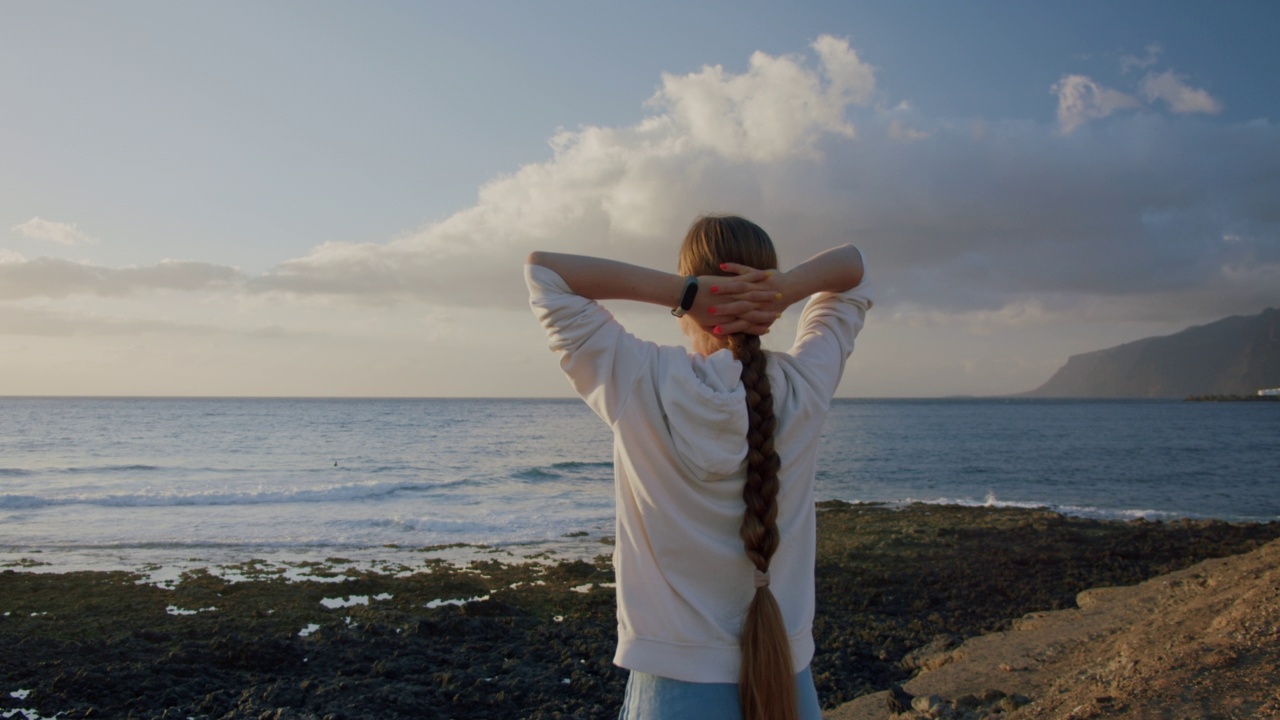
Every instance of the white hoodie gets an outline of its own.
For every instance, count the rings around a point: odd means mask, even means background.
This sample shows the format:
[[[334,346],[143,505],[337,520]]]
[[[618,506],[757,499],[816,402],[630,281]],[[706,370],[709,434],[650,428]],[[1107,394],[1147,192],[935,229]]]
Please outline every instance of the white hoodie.
[[[740,663],[739,637],[746,610],[754,593],[753,570],[738,533],[743,519],[748,417],[740,364],[727,349],[705,357],[680,347],[662,346],[630,336],[603,306],[573,293],[558,274],[542,266],[526,265],[531,307],[549,334],[551,350],[561,352],[561,366],[589,407],[613,428],[616,507],[615,569],[618,586],[618,648],[613,662],[622,667],[684,681],[737,683]],[[777,524],[782,541],[770,564],[771,588],[783,613],[796,673],[808,666],[813,654],[815,535],[814,477],[816,447],[831,400],[872,301],[866,282],[842,294],[821,293],[811,298],[802,314],[794,346],[786,353],[767,353],[776,420],[775,446],[781,461]]]

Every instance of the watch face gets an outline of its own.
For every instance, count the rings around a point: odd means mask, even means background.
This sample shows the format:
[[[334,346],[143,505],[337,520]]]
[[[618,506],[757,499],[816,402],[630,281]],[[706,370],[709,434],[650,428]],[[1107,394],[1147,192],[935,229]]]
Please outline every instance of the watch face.
[[[695,298],[698,287],[697,278],[692,276],[687,280],[684,294],[680,303],[680,307],[683,313],[691,309]]]

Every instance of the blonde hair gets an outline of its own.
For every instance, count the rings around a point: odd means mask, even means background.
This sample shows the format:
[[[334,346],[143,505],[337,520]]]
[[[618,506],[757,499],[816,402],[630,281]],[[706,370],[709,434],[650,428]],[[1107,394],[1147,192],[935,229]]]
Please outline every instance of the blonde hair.
[[[746,553],[759,577],[767,577],[771,558],[778,548],[780,538],[776,522],[780,459],[773,445],[776,426],[771,387],[766,373],[767,359],[757,335],[743,333],[727,336],[727,346],[742,364],[741,380],[745,389],[749,422],[747,479],[742,493],[746,507],[740,533]],[[740,642],[742,658],[738,689],[744,720],[797,720],[798,710],[788,635],[779,607],[766,582],[759,581],[745,617]],[[732,262],[760,269],[776,268],[778,260],[771,240],[762,228],[743,218],[732,216],[706,216],[697,219],[690,228],[680,248],[678,271],[684,275],[721,275],[720,263]]]

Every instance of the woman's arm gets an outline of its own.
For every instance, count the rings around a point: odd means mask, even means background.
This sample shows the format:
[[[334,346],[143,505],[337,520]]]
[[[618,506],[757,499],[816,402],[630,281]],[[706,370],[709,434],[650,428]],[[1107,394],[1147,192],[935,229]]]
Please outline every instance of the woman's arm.
[[[722,334],[741,332],[764,334],[784,309],[818,292],[843,292],[859,286],[864,270],[861,252],[850,243],[819,253],[787,272],[728,263],[721,267],[732,276],[703,276],[698,278],[699,286],[690,314],[694,321],[708,329],[719,328]],[[672,307],[680,303],[686,280],[679,275],[596,257],[537,251],[529,255],[528,262],[555,271],[576,294],[595,300],[624,299]]]
[[[681,302],[685,287],[685,278],[679,275],[607,259],[577,255],[536,251],[529,255],[527,263],[551,269],[561,277],[575,294],[594,300],[622,299],[643,302],[673,308]],[[763,285],[776,271],[728,265],[726,270],[737,274],[733,276],[703,276],[698,278],[699,287],[688,315],[706,328],[719,327],[724,334],[748,331],[766,331],[777,314],[770,306],[776,301],[777,289]]]
[[[778,272],[758,282],[757,287],[775,292],[773,307],[778,312],[818,292],[841,293],[858,286],[862,281],[864,269],[861,253],[853,244],[847,244],[824,251],[786,272]],[[730,269],[744,266],[729,265]]]
[[[777,281],[783,295],[782,302],[789,305],[819,292],[841,293],[857,287],[862,281],[864,270],[861,252],[852,244],[846,244],[820,253],[782,275]]]
[[[674,307],[679,304],[684,291],[685,279],[677,275],[612,260],[587,256],[536,251],[529,255],[527,263],[548,268],[557,273],[576,294],[594,300],[624,299]],[[699,297],[695,298],[695,307],[698,300],[706,300],[699,291]]]

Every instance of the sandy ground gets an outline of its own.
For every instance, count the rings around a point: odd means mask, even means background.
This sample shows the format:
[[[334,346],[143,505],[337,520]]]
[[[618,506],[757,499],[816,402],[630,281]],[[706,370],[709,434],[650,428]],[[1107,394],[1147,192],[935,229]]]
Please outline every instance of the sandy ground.
[[[1089,590],[1078,594],[1078,609],[1031,614],[1015,622],[1011,630],[972,638],[956,648],[942,650],[921,659],[921,672],[901,687],[915,698],[915,708],[897,717],[993,717],[1020,719],[1151,718],[1186,720],[1215,718],[1280,718],[1280,541],[1274,541],[1248,554],[1210,560],[1133,586]],[[826,713],[827,720],[867,720],[893,717],[887,691],[864,696]]]

